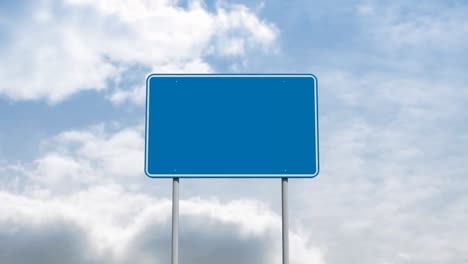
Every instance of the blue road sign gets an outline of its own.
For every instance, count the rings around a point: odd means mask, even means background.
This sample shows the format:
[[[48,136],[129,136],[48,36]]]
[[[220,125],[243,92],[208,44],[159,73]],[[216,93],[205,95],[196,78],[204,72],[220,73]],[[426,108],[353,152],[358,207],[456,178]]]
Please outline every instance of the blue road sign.
[[[162,178],[307,178],[316,176],[319,170],[318,114],[317,79],[311,74],[152,74],[147,79],[145,150],[145,172],[149,177]]]

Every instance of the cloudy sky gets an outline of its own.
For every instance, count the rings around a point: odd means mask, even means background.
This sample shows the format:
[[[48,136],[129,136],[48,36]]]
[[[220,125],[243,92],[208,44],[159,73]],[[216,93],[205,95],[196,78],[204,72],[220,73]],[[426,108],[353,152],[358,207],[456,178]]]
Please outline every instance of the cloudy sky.
[[[143,172],[145,79],[149,73],[189,73],[301,72],[314,73],[319,79],[320,112],[321,173],[316,179],[290,180],[291,264],[400,263],[468,263],[468,113],[468,44],[468,3],[462,0],[427,1],[419,2],[400,0],[391,1],[361,0],[310,1],[304,0],[279,1],[125,0],[62,0],[14,1],[0,0],[0,262],[7,264],[36,264],[75,263],[93,264],[170,263],[171,180],[148,179]],[[202,180],[189,179],[181,181],[180,263],[281,263],[280,180]]]

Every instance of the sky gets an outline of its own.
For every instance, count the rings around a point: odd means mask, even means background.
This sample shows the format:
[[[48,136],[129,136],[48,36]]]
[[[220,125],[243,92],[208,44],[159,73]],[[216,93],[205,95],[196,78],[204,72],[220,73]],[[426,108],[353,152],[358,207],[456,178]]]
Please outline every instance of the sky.
[[[467,70],[468,66],[468,2],[454,0],[417,2],[400,0],[269,1],[135,0],[64,0],[0,1],[0,262],[7,264],[29,264],[82,263],[87,264],[168,263],[170,259],[171,179],[147,179],[143,169],[145,98],[145,78],[152,73],[312,73],[318,77],[321,172],[315,179],[289,180],[290,257],[293,264],[396,263],[468,263],[468,164]],[[186,179],[180,183],[180,263],[281,263],[280,179]]]

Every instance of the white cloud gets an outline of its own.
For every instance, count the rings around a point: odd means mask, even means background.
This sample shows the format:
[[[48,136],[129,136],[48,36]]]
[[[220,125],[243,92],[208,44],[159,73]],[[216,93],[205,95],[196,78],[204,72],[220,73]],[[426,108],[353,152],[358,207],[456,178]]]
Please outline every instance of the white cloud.
[[[467,137],[465,116],[461,115],[464,111],[468,95],[465,84],[458,80],[450,80],[424,75],[409,75],[405,73],[371,71],[352,75],[353,69],[318,73],[320,84],[321,172],[317,180],[297,189],[300,194],[297,200],[304,201],[303,208],[311,208],[311,212],[301,215],[302,222],[318,225],[310,231],[320,238],[318,243],[329,246],[324,258],[331,263],[347,263],[351,262],[370,263],[463,263],[467,256],[460,246],[466,244],[466,215],[466,206],[462,189],[466,189],[468,182],[464,175],[468,168],[465,161],[468,157],[462,140]]]
[[[462,5],[458,5],[452,6],[432,1],[428,2],[424,5],[416,6],[406,1],[393,1],[388,3],[366,2],[368,3],[358,5],[356,9],[361,18],[363,33],[368,36],[371,44],[369,47],[376,51],[384,52],[387,56],[392,57],[397,56],[401,60],[409,60],[417,64],[417,61],[412,61],[418,56],[422,59],[433,59],[437,57],[450,56],[462,51],[468,35],[468,20],[465,15],[467,10],[466,6]],[[438,12],[443,9],[445,12]]]
[[[100,1],[68,0],[64,2],[54,1],[43,1],[30,5],[32,16],[24,16],[7,28],[10,33],[0,47],[1,60],[0,65],[0,93],[14,99],[45,99],[50,102],[58,102],[81,90],[102,90],[110,88],[108,81],[121,79],[122,74],[132,74],[125,71],[131,65],[141,65],[148,68],[147,72],[209,72],[213,70],[204,56],[223,56],[242,57],[246,50],[254,49],[263,52],[273,51],[278,32],[275,26],[262,20],[254,13],[243,5],[218,4],[213,12],[209,11],[201,1],[190,1],[187,8],[178,7],[176,1],[126,1],[122,0]],[[132,91],[128,91],[127,84],[123,84],[115,90],[111,91],[111,99],[116,102],[122,102],[127,98],[133,102],[141,102],[139,86],[144,85],[144,73],[139,84],[131,84]]]
[[[144,105],[146,98],[145,76],[141,76],[141,80],[135,85],[128,87],[115,89],[109,98],[113,103],[118,104],[122,104],[128,102],[140,105]],[[211,67],[205,62],[200,59],[195,60],[191,61],[174,62],[170,64],[166,65],[162,65],[154,69],[153,72],[174,73],[207,73],[212,72]],[[123,85],[118,84],[118,88]]]
[[[468,182],[464,178],[467,157],[463,144],[456,144],[456,137],[468,135],[459,132],[453,120],[458,120],[466,98],[454,92],[455,87],[447,87],[441,83],[433,84],[431,92],[425,93],[427,84],[424,80],[393,80],[392,76],[370,75],[358,80],[350,74],[341,72],[321,76],[321,175],[312,181],[291,181],[291,256],[295,263],[311,262],[344,263],[351,261],[366,263],[384,262],[421,263],[433,260],[437,263],[459,263],[466,255],[461,245],[466,244],[465,220],[466,204],[463,194]],[[143,175],[143,128],[99,125],[86,129],[65,131],[43,142],[41,155],[24,169],[19,165],[11,166],[10,170],[25,174],[30,178],[23,184],[24,190],[17,191],[9,183],[0,199],[8,211],[17,212],[11,208],[21,208],[21,225],[10,221],[8,227],[0,230],[16,230],[29,239],[38,236],[47,241],[56,239],[47,237],[52,234],[68,239],[69,252],[93,252],[97,263],[102,263],[102,258],[110,259],[117,263],[126,263],[131,259],[167,262],[168,231],[169,201],[151,198],[160,185],[168,183],[161,180],[155,183]],[[248,200],[226,202],[193,198],[183,199],[182,208],[186,236],[185,257],[203,262],[217,263],[218,256],[228,256],[233,260],[273,263],[279,260],[279,216],[259,202]],[[229,192],[259,198],[266,192],[277,195],[270,203],[277,204],[280,192],[264,181],[260,184],[249,184],[230,181],[218,190],[219,200],[225,199]],[[206,196],[220,185],[212,184],[207,189],[205,181],[197,194]],[[22,248],[32,247],[21,240],[12,244]],[[193,189],[194,183],[184,181],[183,188]],[[237,255],[222,248],[240,248]],[[439,122],[445,123],[443,130],[437,129]],[[4,220],[17,218],[6,213]],[[35,224],[24,223],[27,219],[39,222]],[[48,213],[41,215],[35,215],[35,210]],[[59,231],[49,226],[60,226]],[[218,255],[208,250],[217,249]],[[10,234],[4,240],[12,241]],[[80,257],[88,254],[76,253]],[[267,251],[272,253],[257,255]]]
[[[10,264],[22,263],[26,255],[36,263],[59,263],[71,255],[76,263],[165,263],[170,257],[170,224],[171,204],[169,200],[153,198],[145,194],[126,192],[117,185],[102,185],[68,195],[64,197],[39,199],[26,196],[0,192],[0,241],[4,241],[0,248],[2,259]],[[280,241],[281,236],[279,216],[257,201],[240,200],[224,203],[214,200],[204,200],[195,198],[181,201],[180,216],[181,261],[203,263],[218,263],[224,259],[223,263],[281,263]],[[309,243],[308,238],[293,232],[291,233],[292,261],[301,264],[312,263],[324,263],[320,251]],[[41,254],[35,251],[35,247],[39,247],[44,252],[54,252],[54,254]],[[40,246],[32,242],[40,238]],[[18,254],[19,250],[28,254]],[[62,241],[58,246],[56,240]]]
[[[25,169],[27,175],[33,182],[53,191],[65,192],[73,190],[79,190],[88,186],[101,183],[126,183],[129,187],[144,178],[143,167],[143,158],[144,140],[142,127],[124,128],[116,131],[109,126],[97,125],[85,130],[74,130],[66,131],[46,140],[42,144],[43,154]]]
[[[62,156],[55,153],[49,153],[37,160],[35,162],[37,166],[31,175],[36,180],[48,186],[54,186],[61,187],[69,185],[72,182],[77,182],[89,184],[95,182],[96,175],[93,174],[93,171],[88,162],[76,160],[70,157]]]

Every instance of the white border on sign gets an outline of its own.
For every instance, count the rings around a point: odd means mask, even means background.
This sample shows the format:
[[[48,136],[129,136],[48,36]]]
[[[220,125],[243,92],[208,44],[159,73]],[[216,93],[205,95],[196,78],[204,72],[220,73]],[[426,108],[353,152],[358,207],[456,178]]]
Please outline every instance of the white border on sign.
[[[318,112],[318,84],[316,76],[312,74],[152,74],[147,77],[146,84],[146,99],[145,132],[145,148],[144,169],[147,176],[151,178],[313,178],[318,175],[320,170],[319,165],[319,135]],[[273,174],[218,174],[214,173],[208,174],[150,174],[148,171],[148,149],[147,145],[148,141],[149,113],[150,88],[149,90],[150,79],[155,77],[159,78],[182,77],[255,77],[276,77],[285,78],[283,77],[292,78],[312,78],[314,81],[314,95],[315,115],[315,132],[316,154],[316,172],[313,174],[279,174],[281,173]]]

